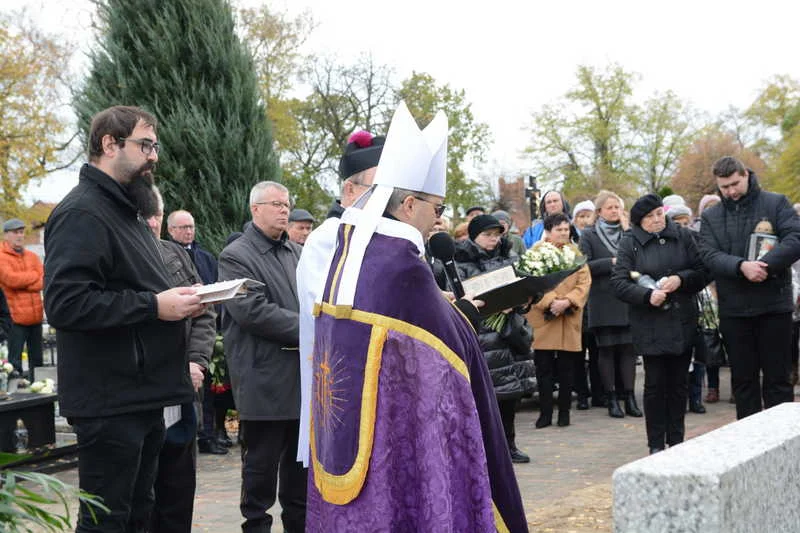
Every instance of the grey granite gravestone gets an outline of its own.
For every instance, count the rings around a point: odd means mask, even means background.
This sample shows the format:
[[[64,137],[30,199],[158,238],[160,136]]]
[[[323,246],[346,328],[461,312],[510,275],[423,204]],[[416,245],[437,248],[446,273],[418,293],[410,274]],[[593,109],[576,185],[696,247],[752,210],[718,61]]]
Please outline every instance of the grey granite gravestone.
[[[800,531],[800,403],[785,403],[700,436],[675,447],[620,467],[613,473],[613,507],[614,529],[615,533],[670,532],[693,533],[750,533],[754,532],[793,533]]]

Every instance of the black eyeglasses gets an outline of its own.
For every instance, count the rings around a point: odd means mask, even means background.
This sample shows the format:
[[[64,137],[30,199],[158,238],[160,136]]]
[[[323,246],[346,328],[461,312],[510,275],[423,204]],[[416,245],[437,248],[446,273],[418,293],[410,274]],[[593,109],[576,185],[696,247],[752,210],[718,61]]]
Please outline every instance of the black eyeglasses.
[[[446,209],[446,205],[442,203],[443,204],[437,204],[425,198],[418,196],[413,196],[414,198],[424,202],[431,204],[434,208],[434,210],[436,217],[441,217]]]
[[[142,153],[146,155],[150,155],[154,151],[158,155],[160,151],[161,146],[158,142],[154,142],[149,139],[132,139],[123,137],[118,139],[119,143],[123,143],[127,141],[139,144],[141,149]]]

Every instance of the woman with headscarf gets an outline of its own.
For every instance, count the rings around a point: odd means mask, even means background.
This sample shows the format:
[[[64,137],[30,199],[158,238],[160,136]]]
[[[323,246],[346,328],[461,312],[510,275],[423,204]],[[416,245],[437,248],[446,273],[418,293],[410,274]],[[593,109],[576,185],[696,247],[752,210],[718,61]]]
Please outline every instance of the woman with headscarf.
[[[512,462],[517,463],[526,463],[530,461],[530,457],[516,447],[514,422],[517,404],[523,395],[532,393],[534,388],[534,373],[531,349],[533,332],[525,317],[523,308],[508,310],[504,326],[498,331],[483,324],[478,328],[478,335],[493,384]],[[511,265],[517,262],[517,256],[511,249],[511,245],[504,235],[503,225],[492,215],[478,215],[469,222],[468,229],[469,239],[457,243],[454,259],[462,280]]]
[[[584,265],[547,293],[533,306],[528,315],[535,332],[534,348],[540,404],[540,415],[535,425],[538,429],[552,425],[553,403],[553,389],[555,370],[557,364],[559,381],[558,414],[558,426],[570,426],[570,411],[574,369],[578,358],[582,356],[581,328],[583,311],[592,281],[588,268]],[[568,217],[561,212],[545,217],[544,224],[547,234],[546,241],[559,248],[572,247],[579,256],[579,251],[570,241],[570,226]],[[534,249],[541,244],[536,243]]]
[[[683,442],[685,430],[684,421],[688,391],[687,374],[697,327],[698,313],[695,296],[707,283],[708,275],[689,230],[679,226],[665,216],[663,204],[660,197],[654,194],[648,194],[638,199],[630,210],[632,229],[619,240],[617,261],[611,276],[611,284],[618,297],[631,305],[631,329],[635,351],[643,356],[645,373],[644,404],[648,444],[651,454]],[[648,283],[644,276],[651,278]]]
[[[609,416],[622,419],[626,413],[630,416],[641,417],[642,413],[637,404],[634,392],[636,355],[632,343],[629,314],[629,305],[617,298],[610,283],[611,271],[617,260],[618,245],[626,228],[622,220],[623,201],[618,195],[610,191],[602,190],[594,201],[597,213],[597,220],[594,226],[585,228],[583,232],[580,247],[586,258],[593,280],[588,303],[588,325],[597,345],[597,363]],[[592,383],[593,401],[598,397],[599,384]],[[616,390],[617,375],[621,380],[624,390]],[[621,409],[618,402],[621,395],[625,401],[625,412]]]

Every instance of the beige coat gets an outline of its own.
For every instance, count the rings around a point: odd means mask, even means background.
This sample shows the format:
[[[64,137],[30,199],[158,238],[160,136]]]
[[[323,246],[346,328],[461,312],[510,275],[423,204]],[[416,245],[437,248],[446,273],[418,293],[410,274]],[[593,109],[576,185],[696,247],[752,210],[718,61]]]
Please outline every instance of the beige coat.
[[[584,266],[561,282],[555,289],[545,294],[541,301],[535,304],[527,315],[528,319],[534,330],[534,349],[549,350],[559,350],[579,352],[582,346],[582,317],[591,284],[591,276],[588,266]],[[544,314],[556,298],[567,298],[571,303],[571,313],[566,312],[551,320],[545,320]]]

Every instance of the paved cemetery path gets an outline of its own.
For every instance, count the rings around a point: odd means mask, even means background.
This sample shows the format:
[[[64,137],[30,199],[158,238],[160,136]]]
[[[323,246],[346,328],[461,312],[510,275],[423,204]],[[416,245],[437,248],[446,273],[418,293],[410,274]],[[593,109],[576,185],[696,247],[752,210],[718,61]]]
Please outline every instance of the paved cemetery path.
[[[517,417],[517,445],[532,456],[531,464],[515,466],[532,532],[611,532],[611,476],[615,468],[647,455],[644,420],[635,418],[611,419],[603,408],[593,408],[587,411],[572,411],[572,425],[563,429],[555,426],[537,430],[532,426],[539,412],[533,404],[525,402]],[[239,448],[235,447],[228,456],[200,455],[193,532],[234,533],[240,531],[241,519],[238,508],[240,484],[240,465]],[[687,439],[699,435],[735,420],[734,406],[728,403],[730,393],[728,368],[721,370],[722,402],[707,406],[708,412],[702,415],[686,413]],[[73,470],[57,474],[62,480],[77,484],[77,472]],[[637,397],[641,399],[643,379],[642,366],[637,366]],[[282,532],[279,521],[273,531]]]

